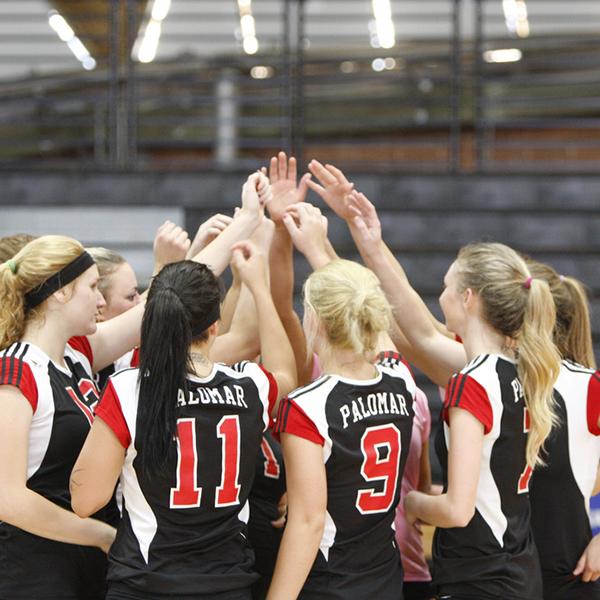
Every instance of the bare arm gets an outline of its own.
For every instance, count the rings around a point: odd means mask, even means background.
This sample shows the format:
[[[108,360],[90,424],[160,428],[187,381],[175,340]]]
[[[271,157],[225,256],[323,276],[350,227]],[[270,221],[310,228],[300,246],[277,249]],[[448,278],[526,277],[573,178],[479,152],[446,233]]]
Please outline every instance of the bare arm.
[[[294,600],[300,592],[314,562],[323,532],[327,502],[327,486],[321,446],[290,434],[282,433],[281,438],[285,462],[288,499],[288,519],[281,543],[273,576],[266,600]]]
[[[72,471],[70,481],[71,503],[74,512],[81,517],[86,517],[95,513],[103,507],[110,501],[122,468],[125,457],[125,451],[115,434],[101,418],[97,417],[94,422]]]
[[[465,527],[474,516],[476,495],[479,478],[484,432],[482,424],[470,413],[460,408],[449,408],[450,436],[448,464],[448,491],[444,494],[433,496],[417,491],[409,492],[405,500],[405,509],[408,522],[413,522],[417,519],[434,526],[447,528],[456,527]]]
[[[277,383],[280,398],[286,395],[296,387],[296,367],[293,351],[273,302],[268,285],[265,258],[258,253],[255,246],[249,242],[242,242],[235,247],[233,260],[244,283],[251,291],[256,305],[260,344],[261,356],[263,364],[273,375]],[[275,415],[278,407],[278,402],[273,410]]]
[[[35,535],[60,542],[98,547],[107,552],[115,537],[115,529],[95,519],[82,519],[73,513],[62,508],[27,487],[28,436],[32,418],[31,407],[19,390],[10,386],[0,386],[0,519],[12,525]]]
[[[269,256],[269,265],[271,277],[271,293],[276,308],[293,349],[296,362],[298,385],[304,385],[309,382],[312,370],[312,358],[306,356],[306,341],[300,320],[294,309],[293,303],[294,281],[293,244],[290,236],[282,220],[288,207],[294,204],[304,202],[308,188],[307,181],[311,175],[304,175],[297,186],[297,166],[294,156],[288,160],[285,152],[280,152],[277,157],[271,157],[269,171],[272,194],[272,199],[266,206],[275,225],[273,240]]]

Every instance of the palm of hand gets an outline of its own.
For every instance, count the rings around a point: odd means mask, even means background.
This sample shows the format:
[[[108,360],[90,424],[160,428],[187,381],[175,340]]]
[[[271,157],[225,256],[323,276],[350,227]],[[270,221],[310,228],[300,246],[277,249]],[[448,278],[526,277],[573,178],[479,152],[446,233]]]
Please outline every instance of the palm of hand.
[[[350,211],[349,206],[346,200],[346,196],[353,190],[353,185],[350,183],[334,183],[326,186],[323,198],[328,205],[338,216],[344,220],[349,220],[355,215]]]
[[[295,181],[290,179],[283,179],[272,184],[271,189],[273,196],[267,207],[272,220],[279,221],[283,218],[287,207],[298,202],[302,202],[304,198],[297,187]]]

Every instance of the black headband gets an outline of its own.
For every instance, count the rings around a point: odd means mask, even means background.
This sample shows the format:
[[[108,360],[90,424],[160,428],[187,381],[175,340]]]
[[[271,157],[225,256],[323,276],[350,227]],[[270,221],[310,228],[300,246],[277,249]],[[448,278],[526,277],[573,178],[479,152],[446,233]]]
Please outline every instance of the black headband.
[[[74,280],[80,275],[95,264],[95,260],[85,251],[75,259],[45,281],[40,285],[24,295],[27,310],[35,308],[47,299],[55,292]]]
[[[212,310],[197,324],[192,328],[192,339],[197,337],[203,333],[206,329],[220,318],[220,303],[216,303]]]

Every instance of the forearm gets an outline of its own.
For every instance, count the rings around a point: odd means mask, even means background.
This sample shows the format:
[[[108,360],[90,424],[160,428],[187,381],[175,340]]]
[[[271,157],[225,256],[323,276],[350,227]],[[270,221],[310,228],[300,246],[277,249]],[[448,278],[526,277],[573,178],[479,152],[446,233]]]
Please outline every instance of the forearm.
[[[35,492],[25,487],[16,489],[3,489],[3,507],[1,519],[12,525],[37,536],[61,542],[87,546],[108,547],[114,538],[114,529],[106,524],[96,520],[88,518],[82,519],[75,514],[62,508]]]
[[[141,324],[145,307],[145,300],[122,314],[105,322],[98,324],[96,333],[88,337],[93,353],[93,371],[96,373],[115,361],[133,348],[140,344]]]
[[[276,225],[269,258],[269,268],[271,276],[271,295],[277,311],[292,347],[295,359],[298,384],[303,385],[309,382],[310,375],[306,353],[306,341],[300,320],[294,309],[293,302],[294,277],[293,262],[293,244],[290,236],[284,225],[280,222]]]
[[[314,562],[322,535],[324,517],[300,519],[290,512],[278,554],[274,573],[267,596],[267,600],[294,600],[300,592]]]
[[[221,317],[219,327],[219,335],[226,333],[230,330],[238,302],[241,290],[241,285],[238,279],[234,277],[232,284],[227,293],[223,302],[221,312]]]
[[[418,519],[433,526],[445,528],[464,527],[468,524],[472,516],[472,511],[467,510],[458,502],[452,500],[451,496],[447,493],[435,496],[426,494],[422,492],[411,492],[411,503],[410,510]]]
[[[260,216],[251,214],[240,214],[219,236],[199,252],[192,260],[208,265],[216,275],[220,275],[229,264],[231,257],[231,248],[235,243],[247,238],[251,235],[260,222]]]
[[[284,376],[283,388],[279,390],[280,398],[296,387],[296,365],[293,350],[285,330],[276,310],[269,290],[264,286],[257,286],[253,292],[255,302],[257,309],[257,317],[259,333],[261,357],[264,365],[270,371]]]

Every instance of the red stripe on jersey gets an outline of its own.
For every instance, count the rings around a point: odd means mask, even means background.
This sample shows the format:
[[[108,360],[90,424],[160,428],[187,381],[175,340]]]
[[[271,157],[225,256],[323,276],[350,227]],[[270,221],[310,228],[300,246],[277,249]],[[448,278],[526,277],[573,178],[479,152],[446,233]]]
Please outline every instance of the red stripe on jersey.
[[[131,445],[131,436],[125,418],[124,418],[120,402],[111,380],[109,380],[103,391],[99,404],[96,409],[95,415],[101,418],[110,428],[115,434],[122,446],[126,449]]]
[[[269,382],[268,403],[268,410],[269,418],[272,413],[274,407],[276,403],[278,396],[278,388],[277,383],[273,375],[268,371],[261,365],[258,365],[260,369],[264,372]]]
[[[138,368],[139,366],[140,351],[139,347],[136,347],[133,351],[132,357],[130,363],[130,367],[134,368]]]
[[[455,341],[460,342],[458,343],[463,343],[463,340],[461,338],[458,334],[455,334]]]
[[[589,432],[596,436],[600,435],[600,384],[600,371],[596,371],[592,376],[588,385],[587,404],[587,422]]]
[[[88,338],[84,336],[77,336],[69,339],[67,343],[70,347],[84,355],[88,360],[91,366],[93,363],[93,353]]]
[[[443,415],[444,420],[448,423],[448,408],[459,408],[469,411],[484,427],[484,433],[487,434],[491,431],[493,424],[493,413],[490,401],[486,391],[481,384],[472,377],[468,375],[458,375],[450,393],[447,396],[444,404]]]
[[[402,363],[409,371],[411,375],[413,375],[412,370],[409,364],[401,354],[395,351],[381,351],[377,357],[377,363],[382,363],[386,361],[394,362],[398,364]]]
[[[276,433],[288,433],[306,439],[319,445],[323,446],[325,441],[321,435],[313,422],[294,401],[287,398],[280,403],[283,405],[278,416],[276,427]]]
[[[27,363],[19,359],[9,357],[5,357],[0,360],[0,385],[9,385],[17,387],[30,404],[34,413],[36,412],[38,401],[38,391],[36,382],[30,367]]]

